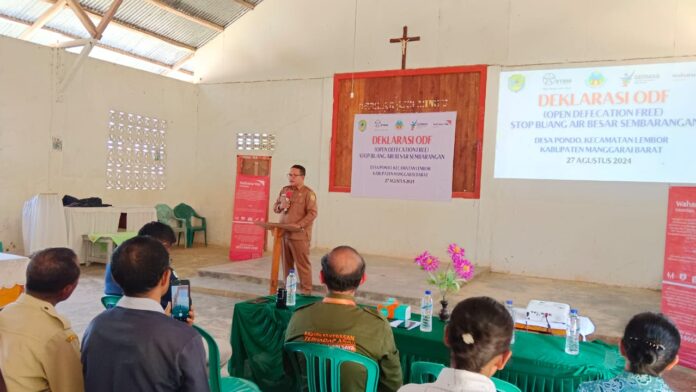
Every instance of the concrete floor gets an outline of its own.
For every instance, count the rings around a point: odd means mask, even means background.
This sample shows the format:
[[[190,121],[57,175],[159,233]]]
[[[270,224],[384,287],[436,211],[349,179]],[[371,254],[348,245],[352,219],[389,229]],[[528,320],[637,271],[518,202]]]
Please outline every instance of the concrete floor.
[[[645,311],[660,311],[660,292],[652,290],[625,288],[586,283],[545,279],[495,273],[482,269],[472,281],[450,300],[451,305],[470,296],[487,295],[501,300],[513,299],[517,306],[524,306],[531,298],[569,303],[583,314],[591,318],[597,327],[596,337],[615,343],[621,335],[626,322],[634,314]],[[215,337],[225,358],[230,357],[229,336],[234,305],[244,296],[237,297],[237,292],[248,291],[253,295],[266,294],[271,262],[266,258],[258,260],[232,263],[227,260],[227,248],[211,246],[207,247],[196,246],[188,249],[177,248],[172,251],[173,264],[178,274],[184,278],[192,278],[193,298],[197,315],[197,324],[201,325]],[[419,270],[411,260],[365,255],[367,263],[368,279],[362,290],[373,296],[398,296],[407,299],[418,299],[425,288],[425,273]],[[90,267],[83,267],[83,275],[76,291],[70,299],[58,305],[58,310],[70,318],[77,335],[81,336],[89,321],[103,309],[98,299],[102,296],[104,266],[93,263]],[[696,371],[678,367],[664,377],[675,391],[696,391]],[[315,285],[319,284],[319,259],[325,251],[314,250],[312,256]],[[212,295],[202,287],[217,283],[228,291],[221,295]],[[208,276],[201,280],[199,275]],[[252,283],[252,287],[242,282]]]

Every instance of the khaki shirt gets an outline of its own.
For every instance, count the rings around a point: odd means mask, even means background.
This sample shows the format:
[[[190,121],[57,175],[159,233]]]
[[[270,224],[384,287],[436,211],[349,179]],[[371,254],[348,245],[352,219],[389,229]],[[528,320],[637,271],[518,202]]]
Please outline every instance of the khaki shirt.
[[[0,367],[9,392],[26,392],[41,391],[64,392],[82,392],[84,388],[78,336],[71,330],[69,321],[57,313],[55,308],[49,303],[26,294],[22,294],[17,301],[6,306],[0,313]]]
[[[285,235],[290,239],[311,241],[313,222],[316,219],[318,212],[315,192],[311,188],[304,186],[298,190],[296,186],[284,186],[279,193],[279,198],[274,205],[274,212],[281,214],[279,222],[289,224],[293,223],[300,225],[303,230],[294,232],[289,232]],[[280,197],[286,197],[287,192],[292,192],[290,199],[290,206],[285,212],[280,209]]]
[[[378,391],[396,391],[402,384],[402,376],[399,353],[396,347],[391,328],[387,321],[382,315],[371,309],[348,305],[317,302],[297,309],[290,320],[285,337],[286,343],[295,341],[324,344],[338,347],[364,355],[376,361],[380,369]],[[342,377],[342,391],[365,391],[364,383],[365,377],[364,367],[347,369],[352,376]],[[328,297],[337,298],[353,299],[352,297],[329,293]]]

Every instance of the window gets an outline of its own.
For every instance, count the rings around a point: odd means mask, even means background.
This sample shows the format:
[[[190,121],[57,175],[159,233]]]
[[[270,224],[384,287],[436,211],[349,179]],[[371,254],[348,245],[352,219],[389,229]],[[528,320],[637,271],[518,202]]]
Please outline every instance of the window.
[[[107,144],[106,177],[106,188],[120,190],[162,190],[166,188],[166,143],[167,121],[151,117],[119,111],[111,110],[109,114]]]

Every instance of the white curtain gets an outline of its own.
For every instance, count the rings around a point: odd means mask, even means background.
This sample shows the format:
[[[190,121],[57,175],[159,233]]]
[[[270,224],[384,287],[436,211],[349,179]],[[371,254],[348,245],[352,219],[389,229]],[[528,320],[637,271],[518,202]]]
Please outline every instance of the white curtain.
[[[24,250],[25,254],[29,255],[37,251],[50,247],[68,247],[65,214],[61,199],[57,194],[38,194],[25,202],[23,210],[22,222]]]

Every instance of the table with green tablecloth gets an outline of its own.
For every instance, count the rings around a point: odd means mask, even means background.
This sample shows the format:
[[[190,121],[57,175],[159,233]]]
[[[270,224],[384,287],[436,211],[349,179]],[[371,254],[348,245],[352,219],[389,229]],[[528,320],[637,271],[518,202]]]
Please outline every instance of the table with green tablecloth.
[[[625,363],[616,346],[611,346],[599,341],[581,343],[580,353],[577,357],[565,354],[563,337],[516,331],[516,341],[512,347],[513,357],[504,369],[496,374],[497,378],[513,383],[525,391],[549,392],[554,391],[575,391],[580,382],[614,377],[622,371]],[[263,391],[287,391],[291,379],[284,373],[282,352],[285,332],[294,308],[318,301],[321,297],[298,296],[296,306],[289,309],[276,309],[273,297],[262,297],[235,305],[230,340],[233,354],[228,364],[230,375],[255,381]],[[415,361],[428,361],[449,365],[449,353],[443,342],[444,323],[435,318],[432,333],[423,333],[417,328],[410,330],[393,328],[395,341],[400,354],[404,380],[408,381],[410,365]],[[413,315],[413,319],[418,320],[420,315]]]

